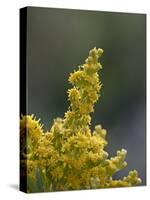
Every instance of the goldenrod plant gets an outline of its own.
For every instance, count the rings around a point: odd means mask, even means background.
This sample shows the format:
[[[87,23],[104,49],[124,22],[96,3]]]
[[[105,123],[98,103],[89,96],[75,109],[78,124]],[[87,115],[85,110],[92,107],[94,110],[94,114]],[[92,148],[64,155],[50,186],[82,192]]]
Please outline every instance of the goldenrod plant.
[[[70,103],[68,110],[64,115],[64,118],[55,118],[50,130],[46,132],[43,130],[43,126],[40,122],[34,115],[30,115],[22,116],[20,121],[21,147],[21,169],[26,169],[27,183],[27,192],[44,192],[49,191],[72,190],[86,189],[101,188],[122,187],[134,186],[140,184],[142,180],[138,177],[138,173],[136,170],[130,171],[128,175],[119,180],[114,180],[113,175],[127,166],[127,164],[125,160],[127,152],[125,149],[118,150],[116,156],[109,158],[109,154],[105,151],[105,147],[107,144],[106,136],[107,132],[101,125],[96,125],[93,131],[90,129],[91,123],[91,118],[90,114],[94,111],[94,106],[100,97],[100,91],[102,87],[98,72],[102,69],[102,66],[98,60],[103,53],[102,49],[93,48],[89,53],[88,57],[83,65],[79,66],[78,70],[70,74],[68,82],[72,84],[72,88],[68,90],[68,99]]]

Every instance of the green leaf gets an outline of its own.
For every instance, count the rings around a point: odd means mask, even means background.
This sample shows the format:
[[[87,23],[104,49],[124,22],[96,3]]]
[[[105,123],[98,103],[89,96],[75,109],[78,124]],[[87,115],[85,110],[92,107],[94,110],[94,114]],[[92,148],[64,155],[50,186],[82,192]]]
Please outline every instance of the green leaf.
[[[32,192],[30,193],[39,192],[39,189],[35,181],[32,177],[28,176],[27,179],[27,190],[29,193]]]
[[[36,167],[35,173],[36,179],[36,183],[38,188],[40,192],[44,192],[44,183],[42,177],[41,171],[37,168]]]

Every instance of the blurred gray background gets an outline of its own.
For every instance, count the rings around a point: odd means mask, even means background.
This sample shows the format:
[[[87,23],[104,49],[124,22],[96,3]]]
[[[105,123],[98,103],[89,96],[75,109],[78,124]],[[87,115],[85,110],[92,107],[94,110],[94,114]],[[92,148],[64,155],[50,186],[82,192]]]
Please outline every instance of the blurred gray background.
[[[104,53],[101,59],[103,69],[101,72],[101,79],[103,83],[101,94],[101,98],[95,106],[95,111],[92,115],[92,130],[96,124],[100,124],[109,131],[107,137],[108,143],[107,150],[112,157],[117,150],[123,148],[127,149],[128,153],[127,158],[128,166],[123,170],[115,175],[115,179],[127,175],[128,170],[137,169],[142,180],[142,185],[146,185],[146,15],[142,14],[117,13],[94,11],[70,10],[65,9],[41,8],[28,7],[27,14],[27,55],[28,103],[28,114],[35,114],[45,125],[45,130],[49,129],[53,123],[53,119],[57,117],[63,117],[68,107],[67,95],[66,90],[72,86],[68,84],[68,77],[71,72],[83,63],[88,54],[89,50],[95,46],[104,49]]]

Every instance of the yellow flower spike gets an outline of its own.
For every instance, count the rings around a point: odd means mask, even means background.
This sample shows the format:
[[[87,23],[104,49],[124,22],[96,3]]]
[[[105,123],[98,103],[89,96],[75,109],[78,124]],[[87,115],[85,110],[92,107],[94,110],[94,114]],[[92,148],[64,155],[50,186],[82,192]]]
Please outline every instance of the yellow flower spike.
[[[103,55],[103,50],[95,48],[90,50],[89,55],[84,64],[79,67],[78,70],[71,73],[68,80],[72,85],[73,87],[67,91],[70,104],[68,111],[64,114],[64,118],[56,118],[49,132],[44,132],[40,123],[33,115],[22,116],[20,122],[21,146],[21,165],[22,169],[25,169],[27,163],[27,176],[35,185],[39,185],[38,180],[41,180],[43,185],[44,191],[51,191],[75,189],[105,188],[112,187],[124,187],[137,185],[141,183],[141,181],[136,170],[130,171],[127,177],[117,180],[113,180],[113,175],[124,168],[127,164],[125,160],[127,152],[124,148],[118,151],[116,157],[109,158],[109,154],[105,151],[105,147],[107,144],[106,136],[108,132],[100,125],[96,125],[93,131],[90,129],[91,121],[91,113],[94,112],[94,104],[99,100],[102,84],[98,73],[102,66],[99,61],[99,58]],[[37,179],[37,168],[39,173],[42,174],[40,179]],[[31,191],[31,186],[27,185],[28,191]]]
[[[25,147],[23,146],[26,145],[26,153],[30,151],[31,154],[31,151],[34,151],[34,150],[38,145],[38,143],[43,132],[42,126],[39,122],[39,120],[35,120],[37,119],[33,116],[35,115],[29,115],[25,116],[22,116],[21,120],[20,121],[20,133],[21,147]],[[26,142],[27,139],[27,144],[25,144]],[[32,152],[33,153],[35,152]]]
[[[128,183],[132,185],[131,186],[137,185],[141,183],[142,182],[140,178],[138,176],[138,172],[135,170],[131,171],[130,171],[128,176],[123,178],[123,181]]]
[[[127,151],[123,149],[121,151],[117,151],[117,156],[113,157],[108,161],[109,163],[109,164],[106,168],[109,175],[111,176],[116,172],[122,169],[127,166],[127,163],[124,161],[126,157]]]
[[[70,74],[69,81],[74,87],[72,89],[68,90],[69,95],[68,95],[71,107],[71,109],[66,113],[74,112],[73,120],[70,120],[70,119],[69,115],[65,114],[65,117],[64,126],[67,125],[78,128],[84,127],[89,125],[89,120],[83,120],[85,119],[84,115],[88,115],[85,117],[90,119],[90,113],[94,111],[94,105],[97,101],[99,97],[99,92],[101,87],[100,85],[100,81],[97,73],[100,68],[100,64],[98,61],[98,59],[101,55],[103,51],[99,49],[94,48],[94,49],[90,51],[89,56],[86,60],[86,63],[81,66],[78,71],[74,71],[76,72]]]

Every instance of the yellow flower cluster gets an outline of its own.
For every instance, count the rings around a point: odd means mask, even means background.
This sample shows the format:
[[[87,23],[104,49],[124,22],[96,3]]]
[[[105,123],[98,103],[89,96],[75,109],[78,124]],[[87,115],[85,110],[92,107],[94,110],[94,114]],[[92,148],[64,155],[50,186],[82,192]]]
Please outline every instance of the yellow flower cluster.
[[[94,132],[90,130],[91,118],[90,113],[94,112],[94,105],[100,97],[100,90],[102,85],[100,81],[98,72],[102,67],[98,60],[101,56],[104,50],[95,48],[89,51],[89,55],[84,64],[76,71],[70,74],[69,81],[74,87],[68,90],[68,98],[70,102],[70,106],[63,119],[59,118],[55,119],[52,127],[48,132],[44,132],[40,123],[33,115],[22,116],[20,121],[21,155],[21,165],[22,169],[27,164],[27,191],[30,192],[55,191],[61,190],[84,189],[97,188],[120,187],[139,185],[141,181],[136,170],[130,171],[128,176],[123,178],[122,180],[114,180],[113,175],[118,171],[124,168],[127,164],[125,161],[127,151],[123,149],[117,152],[116,156],[111,158],[105,150],[105,146],[107,145],[106,137],[107,131],[100,125],[95,126]]]

